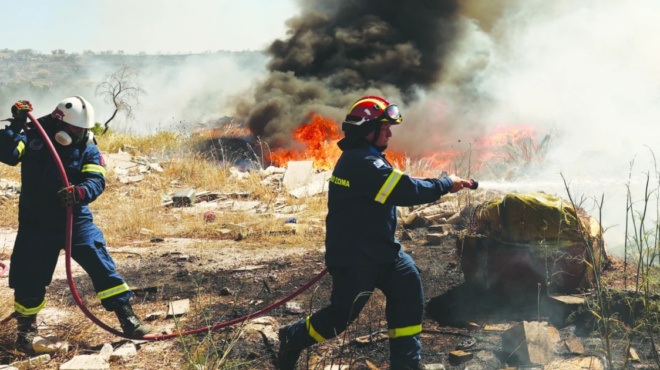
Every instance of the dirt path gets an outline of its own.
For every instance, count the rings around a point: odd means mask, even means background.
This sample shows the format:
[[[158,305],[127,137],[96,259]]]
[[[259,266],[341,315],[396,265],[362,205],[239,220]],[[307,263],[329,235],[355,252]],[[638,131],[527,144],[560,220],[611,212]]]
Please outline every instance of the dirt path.
[[[173,238],[164,238],[157,241],[147,239],[122,246],[108,246],[107,249],[115,261],[118,271],[122,274],[129,285],[138,287],[153,284],[158,285],[160,281],[144,281],[140,278],[154,271],[161,271],[164,278],[167,270],[179,270],[183,267],[191,271],[202,272],[211,272],[221,270],[229,270],[252,269],[256,266],[265,262],[286,258],[294,258],[313,251],[322,252],[322,246],[265,246],[229,240],[212,240]],[[0,229],[0,260],[6,267],[1,279],[0,297],[9,297],[13,299],[13,291],[9,289],[7,280],[10,266],[10,258],[16,236],[16,230],[8,229]],[[66,281],[66,256],[62,250],[53,277],[53,283],[60,281]],[[71,270],[74,278],[86,278],[86,272],[72,259]]]

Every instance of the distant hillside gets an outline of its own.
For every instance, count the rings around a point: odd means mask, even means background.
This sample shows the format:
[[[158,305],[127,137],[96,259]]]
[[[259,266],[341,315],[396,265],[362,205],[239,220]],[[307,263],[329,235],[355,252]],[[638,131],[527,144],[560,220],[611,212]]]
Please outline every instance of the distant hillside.
[[[104,53],[96,54],[90,52],[83,54],[75,54],[60,53],[44,54],[34,53],[30,49],[15,51],[3,48],[0,52],[0,86],[3,90],[12,84],[19,83],[31,83],[38,86],[51,86],[61,82],[68,82],[81,80],[88,76],[89,70],[100,64],[104,64],[108,66],[120,66],[123,62],[137,68],[156,65],[167,66],[176,66],[188,59],[193,58],[209,61],[224,58],[231,58],[248,68],[257,68],[262,66],[265,58],[260,51],[243,51],[239,52],[223,51],[212,53],[199,54],[153,55],[141,54],[137,55],[115,54]]]
[[[94,88],[108,73],[116,71],[123,63],[139,71],[142,83],[148,95],[144,100],[145,112],[139,120],[151,125],[163,125],[165,120],[178,121],[200,118],[178,114],[193,105],[200,111],[210,107],[215,110],[211,113],[219,117],[226,115],[226,110],[217,104],[235,88],[244,88],[240,83],[265,70],[267,57],[260,51],[245,51],[237,52],[223,51],[201,54],[159,55],[130,55],[106,52],[98,53],[68,54],[60,49],[48,54],[36,53],[30,49],[18,50],[0,49],[0,119],[7,114],[2,105],[9,107],[15,99],[29,99],[50,104],[59,97],[77,94],[84,95],[94,101]],[[96,98],[97,120],[102,120],[108,108]],[[216,102],[212,106],[208,101]]]

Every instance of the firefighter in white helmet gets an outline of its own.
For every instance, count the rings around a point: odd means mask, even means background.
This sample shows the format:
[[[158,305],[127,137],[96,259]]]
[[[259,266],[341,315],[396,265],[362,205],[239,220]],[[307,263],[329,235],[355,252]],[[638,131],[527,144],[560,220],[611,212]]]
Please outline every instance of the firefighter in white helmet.
[[[93,221],[93,217],[88,205],[99,197],[105,189],[105,163],[90,130],[95,124],[93,107],[84,97],[74,96],[61,100],[51,114],[40,118],[40,122],[57,151],[69,181],[69,186],[62,186],[58,168],[38,130],[27,123],[27,113],[33,110],[29,101],[22,100],[12,105],[12,118],[6,120],[11,123],[4,129],[0,130],[0,161],[13,166],[20,163],[22,182],[18,213],[19,227],[11,259],[11,268],[9,274],[9,285],[14,291],[14,308],[18,332],[17,345],[18,349],[29,354],[33,353],[32,341],[37,331],[36,316],[46,303],[46,287],[50,284],[60,252],[65,247],[66,223],[66,207],[72,207],[73,220],[71,249],[72,257],[87,273],[104,308],[117,314],[123,332],[132,338],[140,338],[150,332],[151,327],[140,322],[129,303],[132,293],[127,284],[116,270],[115,264],[108,252],[103,234]]]

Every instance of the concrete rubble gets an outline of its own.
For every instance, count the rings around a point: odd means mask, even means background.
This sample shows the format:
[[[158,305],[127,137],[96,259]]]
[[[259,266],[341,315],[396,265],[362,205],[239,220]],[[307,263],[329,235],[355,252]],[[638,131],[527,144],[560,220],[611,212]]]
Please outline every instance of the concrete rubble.
[[[514,326],[502,334],[502,340],[503,352],[507,354],[511,363],[523,365],[538,364],[547,364],[554,356],[555,348],[558,344],[560,339],[558,331],[544,322],[530,322],[524,321]]]
[[[111,363],[116,363],[129,361],[137,355],[137,349],[136,344],[132,341],[126,341],[115,348],[109,343],[104,344],[97,354],[91,354],[77,355],[59,366],[59,370],[103,370],[111,368]],[[0,366],[0,370],[23,370],[40,368],[40,365],[47,363],[51,360],[51,354],[39,354],[25,360],[14,362],[8,365],[4,365]],[[66,347],[68,349],[66,342],[60,342],[55,338],[49,338],[50,344],[59,349]],[[35,340],[35,351],[38,347],[36,344],[40,340]]]
[[[59,338],[52,336],[47,335],[42,337],[38,336],[34,338],[33,345],[34,350],[37,355],[44,354],[52,354],[61,352],[65,353],[69,351],[69,344],[67,341],[63,341]]]
[[[190,309],[190,299],[181,299],[183,300],[178,300],[170,302],[168,306],[167,318],[171,318],[178,317],[185,315]]]
[[[313,167],[313,161],[290,161],[287,166],[286,170],[283,175],[282,182],[283,187],[287,190],[291,190],[307,184],[309,183],[314,172]]]
[[[0,199],[4,201],[12,199],[17,199],[20,193],[21,188],[21,184],[17,182],[4,179],[0,179]]]

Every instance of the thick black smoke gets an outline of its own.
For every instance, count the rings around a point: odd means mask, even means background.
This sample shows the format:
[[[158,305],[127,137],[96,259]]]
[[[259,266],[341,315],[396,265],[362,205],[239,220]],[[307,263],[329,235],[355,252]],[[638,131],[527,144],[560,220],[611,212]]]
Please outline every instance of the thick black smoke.
[[[365,94],[379,94],[399,103],[412,102],[418,91],[428,89],[438,84],[442,73],[444,57],[451,48],[458,32],[457,14],[458,10],[457,0],[356,0],[350,1],[317,0],[305,1],[299,15],[287,21],[289,38],[273,42],[267,50],[270,59],[268,76],[255,87],[252,97],[241,97],[236,104],[236,117],[245,118],[248,127],[256,135],[275,147],[289,145],[292,130],[306,121],[309,114],[315,112],[341,121],[349,104]]]

